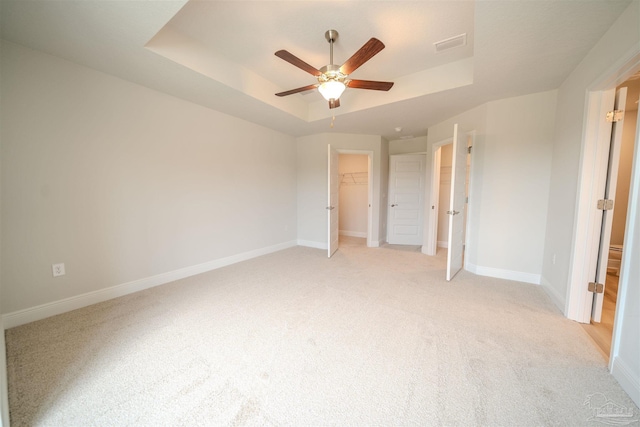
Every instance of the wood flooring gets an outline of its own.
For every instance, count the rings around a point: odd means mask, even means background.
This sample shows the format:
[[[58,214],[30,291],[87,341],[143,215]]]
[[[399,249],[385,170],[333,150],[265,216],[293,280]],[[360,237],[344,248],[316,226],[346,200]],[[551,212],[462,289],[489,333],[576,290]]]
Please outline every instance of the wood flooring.
[[[607,274],[605,288],[602,314],[601,323],[596,323],[584,324],[583,326],[586,331],[599,347],[608,360],[611,350],[611,344],[616,304],[619,280],[619,276],[612,274]]]

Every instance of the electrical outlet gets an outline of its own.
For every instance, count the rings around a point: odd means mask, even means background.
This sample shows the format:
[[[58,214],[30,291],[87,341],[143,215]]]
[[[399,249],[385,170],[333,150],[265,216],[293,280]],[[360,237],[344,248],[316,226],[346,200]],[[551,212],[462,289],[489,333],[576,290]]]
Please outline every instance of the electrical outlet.
[[[52,269],[53,277],[56,277],[61,276],[66,274],[65,269],[65,264],[63,263],[60,263],[56,264],[52,264]]]

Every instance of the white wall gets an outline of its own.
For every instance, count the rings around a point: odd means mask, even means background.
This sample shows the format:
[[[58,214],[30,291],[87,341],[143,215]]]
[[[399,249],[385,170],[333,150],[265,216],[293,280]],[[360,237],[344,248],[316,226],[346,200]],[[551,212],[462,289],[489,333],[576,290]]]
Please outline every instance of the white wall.
[[[341,179],[339,193],[339,229],[341,235],[357,237],[367,237],[368,213],[368,156],[355,154],[339,154],[339,172]]]
[[[3,41],[2,62],[2,310],[5,314],[232,256],[296,243],[296,163],[294,138],[56,58]],[[66,263],[66,276],[52,278],[51,263]]]
[[[384,237],[383,218],[386,222],[386,202],[388,170],[388,142],[379,136],[326,133],[297,138],[298,229],[298,243],[303,245],[321,248],[326,248],[327,242],[327,190],[328,144],[337,149],[371,151],[373,155],[371,172],[373,179],[373,201],[372,205],[373,213],[373,230],[372,241],[377,245]]]
[[[553,132],[555,124],[556,91],[550,91],[487,103],[487,118],[484,148],[480,158],[474,157],[474,167],[481,163],[483,170],[482,176],[474,176],[472,197],[481,199],[480,212],[475,212],[480,218],[479,250],[476,258],[478,266],[529,274],[533,282],[539,283],[542,265],[549,185]]]
[[[545,243],[542,282],[558,306],[564,311],[566,303],[575,227],[579,171],[583,147],[586,93],[595,86],[604,74],[614,72],[628,60],[640,43],[640,34],[638,24],[640,18],[639,1],[634,0],[627,9],[558,89],[557,116],[554,137],[547,226],[545,234]]]
[[[556,91],[549,91],[490,102],[429,128],[429,159],[433,150],[432,144],[451,138],[454,123],[459,123],[463,131],[476,130],[476,135],[472,155],[473,171],[470,178],[469,225],[467,231],[466,265],[475,273],[534,283],[539,283],[541,271],[551,155],[551,147],[554,123]],[[428,160],[428,176],[430,189],[431,164]]]
[[[616,308],[614,335],[620,324],[619,332],[614,336],[610,364],[612,373],[637,405],[640,406],[640,346],[640,264],[640,211],[640,127],[636,127],[633,167],[631,175],[630,200],[626,224],[627,233],[624,246],[621,275],[618,290],[618,297]]]
[[[567,298],[571,263],[573,258],[572,247],[575,238],[576,210],[581,159],[585,149],[585,127],[586,95],[588,91],[605,89],[616,86],[614,81],[607,87],[607,78],[616,76],[621,68],[640,53],[640,32],[637,27],[640,20],[640,1],[634,0],[602,38],[558,89],[557,119],[554,139],[547,226],[546,231],[542,282],[558,306],[566,312],[569,302]],[[630,396],[640,405],[640,344],[638,334],[638,320],[640,316],[640,271],[638,267],[640,240],[638,233],[640,218],[637,193],[640,183],[638,147],[636,143],[634,158],[635,173],[632,183],[632,194],[636,193],[629,206],[625,251],[634,260],[623,273],[619,288],[616,322],[620,312],[623,319],[622,332],[614,349],[611,362],[613,374]],[[635,228],[630,228],[629,224],[636,224]]]
[[[423,136],[407,139],[399,140],[393,140],[389,141],[389,155],[403,154],[407,154],[426,153],[428,145],[427,136]]]

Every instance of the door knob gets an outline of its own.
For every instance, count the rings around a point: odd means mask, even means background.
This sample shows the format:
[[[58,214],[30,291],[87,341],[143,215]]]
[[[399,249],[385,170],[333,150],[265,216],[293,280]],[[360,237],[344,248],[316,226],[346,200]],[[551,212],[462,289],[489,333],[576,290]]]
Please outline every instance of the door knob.
[[[397,206],[397,204],[392,204],[391,207],[393,207]]]

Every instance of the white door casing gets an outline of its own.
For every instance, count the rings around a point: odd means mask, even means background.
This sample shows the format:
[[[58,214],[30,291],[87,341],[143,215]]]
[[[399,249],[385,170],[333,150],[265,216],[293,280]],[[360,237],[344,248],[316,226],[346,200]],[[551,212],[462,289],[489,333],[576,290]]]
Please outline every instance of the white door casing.
[[[446,280],[449,281],[462,269],[463,263],[464,239],[464,217],[463,213],[465,208],[467,151],[466,138],[459,129],[456,123],[453,130],[453,147],[451,181],[451,191],[450,204],[448,213],[449,219],[448,246]]]
[[[587,112],[584,144],[581,162],[576,211],[575,235],[572,245],[573,260],[569,272],[569,281],[570,293],[566,301],[565,314],[568,318],[583,323],[589,323],[591,318],[593,303],[593,294],[587,290],[587,284],[594,279],[598,253],[598,248],[602,215],[595,207],[598,199],[603,192],[606,173],[608,155],[603,154],[606,146],[607,152],[610,144],[612,125],[606,122],[605,117],[608,111],[612,110],[615,103],[615,89],[589,93],[587,104]]]
[[[338,167],[338,163],[339,155],[337,150],[329,145],[328,148],[328,202],[327,206],[328,222],[328,256],[329,258],[335,253],[338,248],[339,242],[339,223],[338,219],[339,205],[339,190]]]
[[[421,154],[390,156],[389,184],[388,231],[387,240],[389,244],[412,245],[421,245],[423,241],[424,195],[425,170],[426,156]]]
[[[591,312],[591,317],[594,322],[600,322],[601,320],[604,297],[604,289],[606,285],[606,278],[611,234],[613,222],[613,215],[615,207],[615,201],[614,199],[613,209],[602,211],[600,239],[597,262],[593,276],[595,283],[603,284],[603,292],[594,294]],[[616,195],[617,179],[622,141],[622,136],[624,124],[624,115],[621,120],[613,123],[612,127],[609,151],[603,158],[608,158],[606,178],[605,184],[600,193],[602,199],[610,199]],[[623,87],[616,91],[614,110],[624,109],[626,104],[627,88]]]

